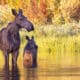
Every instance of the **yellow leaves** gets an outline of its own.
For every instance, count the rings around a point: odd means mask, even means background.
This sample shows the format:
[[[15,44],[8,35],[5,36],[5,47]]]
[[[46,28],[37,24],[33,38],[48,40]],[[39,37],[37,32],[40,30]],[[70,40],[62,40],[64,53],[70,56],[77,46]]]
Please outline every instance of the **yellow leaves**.
[[[64,7],[62,8],[66,8],[69,7],[69,6],[73,8],[79,5],[80,4],[80,0],[61,0],[60,5]]]
[[[79,11],[78,11],[80,7],[80,0],[61,0],[60,5],[60,7],[59,7],[61,11],[61,12],[65,19],[65,21],[66,21],[70,22],[68,21],[72,22],[70,21],[71,15],[77,18],[80,16],[76,16],[79,14]],[[78,13],[78,14],[77,15],[77,13]],[[76,20],[76,19],[75,18],[75,20]]]
[[[54,4],[54,0],[49,0],[45,1],[47,2],[47,7],[51,9],[54,9],[55,8]]]
[[[21,3],[18,3],[22,1],[20,0],[11,0],[9,1],[8,2],[8,6],[9,4],[11,8],[16,8],[17,10],[20,6],[21,8]]]
[[[11,9],[10,6],[6,5],[3,7],[4,6],[0,6],[0,22],[5,23],[12,19],[11,17],[12,17],[11,13]]]
[[[24,15],[25,15],[34,22],[38,23],[36,22],[40,21],[38,22],[45,22],[47,20],[47,16],[50,15],[54,21],[56,21],[62,17],[64,18],[66,22],[70,22],[70,17],[71,13],[73,17],[74,16],[80,17],[76,15],[78,15],[80,11],[79,12],[80,4],[80,0],[0,0],[0,2],[6,3],[4,2],[6,2],[9,7],[10,7],[9,12],[11,8],[15,8],[17,11],[19,8],[23,9],[24,13]],[[53,15],[55,16],[51,16],[51,14]],[[11,13],[12,12],[8,13],[11,14]],[[6,12],[5,16],[7,14]]]

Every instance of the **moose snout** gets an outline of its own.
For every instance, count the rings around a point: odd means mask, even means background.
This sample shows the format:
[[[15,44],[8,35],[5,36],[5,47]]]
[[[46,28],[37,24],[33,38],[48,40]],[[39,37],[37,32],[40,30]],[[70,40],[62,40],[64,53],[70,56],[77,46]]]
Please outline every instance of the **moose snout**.
[[[34,31],[34,26],[32,25],[31,24],[27,30],[28,32],[33,31]]]
[[[32,30],[34,30],[34,26],[32,25],[31,29],[32,27]]]

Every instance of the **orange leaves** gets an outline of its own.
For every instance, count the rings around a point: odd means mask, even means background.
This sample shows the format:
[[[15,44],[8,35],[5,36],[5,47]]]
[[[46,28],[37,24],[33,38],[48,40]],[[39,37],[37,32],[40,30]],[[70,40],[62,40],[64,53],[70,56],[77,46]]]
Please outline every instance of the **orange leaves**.
[[[46,1],[44,0],[40,0],[40,4],[39,8],[42,13],[45,14],[46,14],[46,6],[47,8]]]
[[[40,21],[44,21],[44,20],[46,16],[46,5],[45,0],[40,0],[38,4],[37,0],[30,0],[30,6],[28,6],[27,10],[26,14],[27,12],[27,16],[30,16],[28,17],[34,21],[34,22],[39,20]]]
[[[0,5],[5,5],[6,4],[6,0],[0,0]]]
[[[29,18],[34,22],[38,21],[36,22],[40,21],[39,22],[41,21],[44,22],[46,18],[47,10],[46,12],[47,5],[46,4],[46,0],[38,0],[40,1],[34,0],[0,0],[1,4],[5,3],[6,2],[8,6],[9,4],[10,8],[16,8],[17,11],[19,8],[23,9],[24,13],[24,15],[25,15]]]

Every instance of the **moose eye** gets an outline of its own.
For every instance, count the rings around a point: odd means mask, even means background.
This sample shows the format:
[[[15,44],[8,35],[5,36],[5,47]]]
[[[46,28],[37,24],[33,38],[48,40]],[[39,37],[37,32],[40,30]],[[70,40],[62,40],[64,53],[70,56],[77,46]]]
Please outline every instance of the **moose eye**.
[[[23,19],[24,18],[19,19],[22,21]]]

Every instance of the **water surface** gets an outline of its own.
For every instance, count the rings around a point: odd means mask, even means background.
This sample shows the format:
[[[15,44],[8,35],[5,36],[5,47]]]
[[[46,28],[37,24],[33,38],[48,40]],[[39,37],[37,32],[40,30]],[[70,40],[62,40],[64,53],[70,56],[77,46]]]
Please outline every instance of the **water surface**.
[[[68,53],[64,55],[65,54],[61,54],[57,53],[55,54],[49,53],[51,54],[47,53],[44,53],[44,55],[40,54],[38,56],[38,67],[36,68],[27,68],[23,67],[22,59],[21,54],[18,60],[18,64],[16,68],[11,67],[11,58],[10,60],[10,64],[9,68],[5,67],[4,64],[4,59],[3,55],[0,55],[1,56],[0,59],[0,80],[78,80],[76,79],[80,80],[80,57],[79,59],[80,54],[76,55],[75,54],[69,55],[69,53]]]

